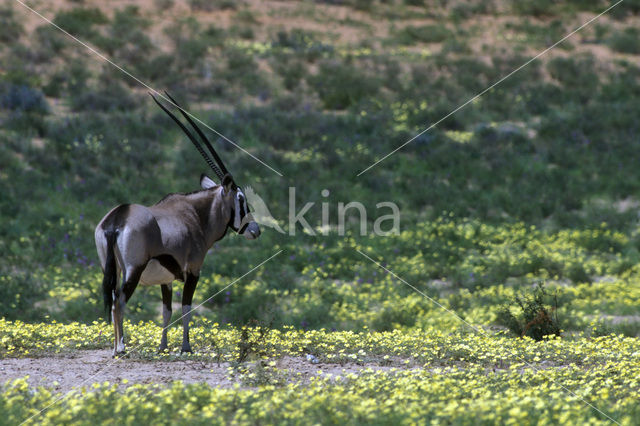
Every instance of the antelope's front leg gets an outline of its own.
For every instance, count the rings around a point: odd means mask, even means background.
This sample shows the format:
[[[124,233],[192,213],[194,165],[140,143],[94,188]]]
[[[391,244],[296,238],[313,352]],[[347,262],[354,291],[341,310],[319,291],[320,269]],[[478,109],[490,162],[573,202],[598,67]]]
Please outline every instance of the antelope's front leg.
[[[170,323],[172,312],[172,284],[161,284],[162,297],[163,309],[162,308],[163,316],[163,325],[161,341],[159,349],[159,353],[168,349],[167,335],[167,329]]]
[[[181,352],[187,352],[191,353],[192,351],[189,339],[189,323],[191,319],[191,309],[192,299],[199,277],[190,273],[189,272],[184,286],[182,300],[182,307],[183,339]]]

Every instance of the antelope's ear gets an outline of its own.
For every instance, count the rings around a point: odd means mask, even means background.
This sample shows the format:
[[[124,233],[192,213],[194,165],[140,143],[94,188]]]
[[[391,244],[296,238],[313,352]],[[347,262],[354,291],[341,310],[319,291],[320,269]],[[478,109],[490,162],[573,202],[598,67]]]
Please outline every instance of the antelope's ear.
[[[204,189],[209,189],[214,187],[218,185],[211,179],[203,173],[202,175],[201,173],[200,184],[203,190]]]
[[[235,184],[233,178],[230,174],[225,174],[225,175],[222,180],[222,185],[226,194],[227,192],[234,188],[235,188]]]

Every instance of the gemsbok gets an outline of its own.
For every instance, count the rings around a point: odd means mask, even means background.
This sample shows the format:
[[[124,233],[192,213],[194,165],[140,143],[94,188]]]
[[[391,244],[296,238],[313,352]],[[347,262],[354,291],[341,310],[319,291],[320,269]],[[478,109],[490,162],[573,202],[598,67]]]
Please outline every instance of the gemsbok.
[[[95,230],[95,240],[100,261],[104,275],[102,287],[107,319],[114,322],[114,357],[125,352],[123,329],[123,315],[125,306],[138,285],[161,285],[163,309],[163,328],[159,351],[167,350],[167,330],[172,314],[172,282],[176,280],[184,282],[182,297],[182,321],[183,329],[182,352],[191,352],[189,333],[192,299],[206,254],[215,242],[223,238],[229,228],[249,239],[256,239],[260,234],[260,228],[250,215],[248,204],[242,190],[236,183],[204,134],[179,105],[165,92],[200,137],[199,142],[182,122],[152,95],[154,100],[181,128],[220,180],[220,185],[202,173],[200,180],[201,190],[190,193],[177,193],[168,195],[154,205],[149,207],[137,204],[123,204],[114,208],[100,221]],[[215,164],[202,147],[202,142],[215,159]],[[118,286],[118,279],[122,275],[122,284]]]

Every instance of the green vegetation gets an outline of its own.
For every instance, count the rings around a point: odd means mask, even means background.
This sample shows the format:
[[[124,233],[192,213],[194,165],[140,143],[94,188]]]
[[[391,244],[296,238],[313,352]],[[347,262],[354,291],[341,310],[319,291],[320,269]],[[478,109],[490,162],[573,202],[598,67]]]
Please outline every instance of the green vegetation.
[[[526,296],[516,295],[512,304],[520,311],[518,315],[513,314],[511,307],[507,306],[498,313],[498,322],[502,322],[511,332],[517,336],[528,336],[537,341],[543,340],[546,336],[561,336],[560,322],[557,314],[558,306],[557,295],[553,299],[552,304],[547,304],[548,300],[548,294],[541,283],[534,290],[533,296]]]
[[[0,41],[5,43],[12,42],[18,40],[23,33],[24,29],[20,22],[15,18],[13,9],[9,7],[2,7],[0,10]]]
[[[114,403],[132,416],[124,422],[152,422],[156,412],[143,407],[161,406],[167,420],[187,418],[175,401],[193,400],[187,414],[224,422],[344,422],[331,414],[340,411],[348,418],[385,423],[423,419],[460,424],[520,420],[578,424],[607,420],[576,398],[583,397],[622,423],[636,420],[640,289],[640,167],[640,131],[639,2],[628,0],[554,50],[524,68],[366,172],[358,174],[608,6],[597,0],[494,2],[399,1],[239,2],[190,0],[186,5],[158,0],[148,7],[106,8],[91,0],[49,11],[56,24],[87,42],[156,90],[166,89],[196,116],[283,174],[283,178],[209,131],[238,184],[251,185],[286,229],[289,187],[296,186],[296,206],[316,202],[305,218],[319,229],[322,202],[328,202],[332,228],[328,236],[282,235],[268,228],[252,243],[231,234],[215,245],[204,266],[193,303],[223,291],[196,312],[191,338],[197,357],[237,362],[243,347],[242,328],[250,324],[251,360],[313,354],[323,363],[363,362],[386,366],[385,356],[406,359],[415,370],[372,372],[338,381],[326,378],[294,384],[278,372],[243,389],[216,389],[205,386],[133,387],[126,391],[102,384],[89,396],[78,393],[33,422],[88,422],[86,417],[110,414]],[[110,208],[122,202],[155,203],[167,193],[194,191],[206,165],[173,123],[150,101],[145,88],[48,25],[10,4],[0,10],[0,313],[0,352],[3,357],[43,356],[110,345],[112,330],[101,321],[100,271],[93,241],[94,226]],[[158,356],[160,288],[138,288],[127,307],[129,356],[150,361],[179,359],[177,352]],[[400,234],[386,237],[359,234],[355,214],[344,237],[336,232],[338,202],[359,201],[366,205],[371,232],[379,201],[394,201],[401,209]],[[51,390],[30,388],[22,380],[1,388],[0,415],[18,422],[57,396]],[[282,248],[283,254],[225,290],[227,285]],[[257,344],[255,324],[268,324],[269,335]],[[361,255],[367,255],[410,284],[415,290]],[[180,329],[171,327],[169,340],[178,341]]]
[[[402,28],[396,36],[397,43],[411,45],[417,42],[430,43],[436,43],[443,42],[452,37],[451,33],[444,25],[428,25],[419,27],[413,26],[407,26]]]
[[[213,388],[205,384],[184,386],[180,381],[170,386],[134,385],[125,390],[109,383],[95,384],[73,392],[31,422],[40,424],[83,423],[91,419],[111,419],[114,412],[122,414],[121,422],[132,424],[159,419],[166,424],[192,422],[207,423],[304,422],[343,422],[356,424],[364,421],[388,424],[428,419],[467,424],[471,417],[484,423],[511,420],[606,424],[609,420],[601,413],[584,407],[583,397],[623,424],[631,424],[638,415],[638,340],[614,335],[595,338],[549,339],[539,342],[502,336],[455,333],[429,328],[422,330],[362,333],[295,330],[287,327],[282,330],[270,330],[266,338],[260,329],[221,328],[218,324],[203,321],[192,329],[193,341],[199,350],[188,358],[205,360],[221,350],[224,362],[232,363],[242,354],[243,333],[265,360],[312,353],[324,363],[378,363],[389,368],[378,370],[369,369],[358,375],[351,373],[335,376],[319,371],[306,383],[292,379],[291,371],[268,364],[264,367],[244,369],[229,368],[229,375],[241,374],[247,387]],[[83,324],[29,324],[0,321],[0,350],[3,355],[24,355],[55,351],[75,351],[107,345],[112,337],[105,323]],[[0,398],[0,413],[11,423],[21,421],[54,401],[57,395],[44,388],[33,389],[23,380],[17,380],[5,386]],[[132,331],[132,343],[139,348],[130,356],[153,361],[179,358],[176,353],[157,355],[154,348],[161,329],[156,324],[126,324]],[[172,329],[168,340],[175,346],[180,341],[179,330]]]
[[[455,424],[466,424],[470,421],[489,424],[513,421],[531,424],[539,422],[609,424],[610,420],[594,410],[591,414],[582,408],[581,396],[589,396],[594,404],[604,408],[622,424],[632,424],[638,415],[637,392],[628,393],[631,386],[638,386],[629,378],[640,372],[621,362],[612,368],[585,372],[579,366],[555,371],[552,377],[558,383],[569,383],[581,393],[567,398],[566,390],[555,384],[542,395],[536,385],[549,380],[548,375],[528,370],[509,369],[487,376],[485,368],[449,369],[434,369],[435,375],[423,369],[405,371],[379,372],[367,371],[360,375],[350,374],[340,381],[320,374],[307,385],[262,386],[255,390],[211,388],[205,384],[185,385],[178,382],[169,387],[155,385],[136,385],[123,390],[109,383],[95,384],[90,391],[79,391],[58,403],[30,424],[88,423],[99,419],[107,421],[113,418],[113,413],[124,413],[121,422],[135,424],[160,421],[164,424],[188,424],[195,418],[203,424],[306,423],[337,423],[353,425],[365,423],[393,424],[417,422],[451,422]],[[38,407],[54,403],[56,395],[42,388],[32,392],[24,380],[9,384],[0,398],[10,402],[3,406],[8,421],[16,422],[37,413]],[[596,396],[583,390],[599,389]],[[175,401],[190,401],[183,405]]]
[[[69,33],[78,37],[90,37],[94,32],[93,25],[102,25],[108,23],[108,19],[104,13],[98,8],[86,8],[76,7],[70,10],[58,13],[53,21],[54,23]]]
[[[612,49],[618,52],[636,54],[640,54],[640,31],[636,28],[630,27],[621,32],[614,33],[609,41],[609,44]]]

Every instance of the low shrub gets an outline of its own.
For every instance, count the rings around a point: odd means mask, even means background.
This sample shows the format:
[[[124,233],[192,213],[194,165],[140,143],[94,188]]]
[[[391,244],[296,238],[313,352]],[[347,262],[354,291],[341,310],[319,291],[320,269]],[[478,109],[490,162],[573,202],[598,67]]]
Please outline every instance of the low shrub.
[[[288,90],[293,90],[297,88],[305,75],[307,70],[303,61],[295,59],[280,57],[279,60],[273,61],[272,65],[275,71],[282,77],[284,86]]]
[[[107,24],[109,21],[106,15],[105,15],[97,8],[87,8],[77,7],[67,11],[60,12],[54,17],[53,22],[60,27],[71,34],[80,37],[91,38],[94,34],[93,25],[100,25]]]
[[[320,64],[320,69],[316,75],[309,77],[308,81],[312,87],[314,87],[326,109],[335,109],[339,110],[344,109],[356,104],[364,98],[377,95],[379,83],[377,78],[367,73],[361,68],[360,69],[348,64],[336,61],[327,61]]]
[[[235,10],[243,3],[238,1],[232,0],[188,0],[189,7],[193,11],[199,11],[210,12],[218,10],[224,10],[228,9]]]
[[[110,84],[106,84],[94,89],[88,89],[78,94],[72,98],[71,106],[72,110],[77,112],[98,111],[123,111],[130,110],[136,107],[136,98],[132,96],[130,91],[126,89],[119,83],[114,82]]]
[[[41,318],[43,310],[34,304],[46,297],[46,290],[43,284],[28,272],[21,272],[2,270],[0,273],[0,311],[3,317],[7,319],[35,320]]]
[[[5,84],[4,87],[0,86],[0,107],[12,111],[27,112],[46,113],[48,110],[48,105],[41,91],[37,89],[25,85]]]
[[[230,34],[234,35],[240,39],[249,40],[253,40],[255,37],[255,33],[252,27],[247,25],[236,25],[229,29]]]
[[[414,26],[408,26],[401,29],[395,34],[394,38],[399,44],[408,45],[419,43],[437,43],[445,41],[452,36],[452,32],[443,25],[441,24],[432,24],[434,25]]]
[[[599,83],[598,73],[596,71],[596,60],[591,56],[569,57],[565,58],[559,57],[554,58],[548,62],[547,69],[551,76],[559,82],[564,87],[571,89],[571,98],[586,102],[587,100],[592,99],[597,90]]]
[[[560,328],[557,313],[558,304],[557,297],[551,297],[546,291],[543,284],[539,283],[530,294],[516,295],[508,306],[504,306],[498,313],[497,323],[506,327],[514,334],[521,337],[528,336],[539,342],[545,337],[551,335],[560,336]],[[512,309],[514,309],[519,312],[514,315]]]
[[[23,33],[24,29],[21,23],[15,19],[13,8],[9,7],[5,7],[3,6],[0,10],[0,42],[6,43],[10,43],[18,40]]]
[[[636,54],[640,54],[640,30],[634,27],[628,27],[622,31],[616,32],[612,34],[607,43],[613,50],[621,53]]]
[[[516,0],[510,3],[514,13],[518,15],[540,17],[552,15],[554,12],[554,7],[557,4],[555,0]]]
[[[156,8],[157,9],[161,12],[169,10],[173,8],[175,4],[175,0],[154,0],[154,4]]]
[[[282,49],[288,49],[303,56],[309,61],[315,61],[324,56],[332,54],[334,50],[333,46],[325,44],[318,40],[317,35],[313,32],[295,28],[289,31],[279,31],[272,39],[271,43],[272,47]]]
[[[51,61],[58,57],[68,43],[68,39],[62,32],[48,24],[46,24],[39,27],[35,30],[35,42],[33,48],[34,59],[40,62],[46,62]]]
[[[623,19],[627,17],[632,15],[636,15],[640,14],[640,0],[625,0],[612,9],[609,13],[613,18],[618,19]]]
[[[461,2],[453,6],[450,13],[451,18],[455,21],[458,21],[468,19],[475,15],[479,15],[493,13],[495,12],[496,7],[493,0],[483,0],[481,1],[471,1]]]

